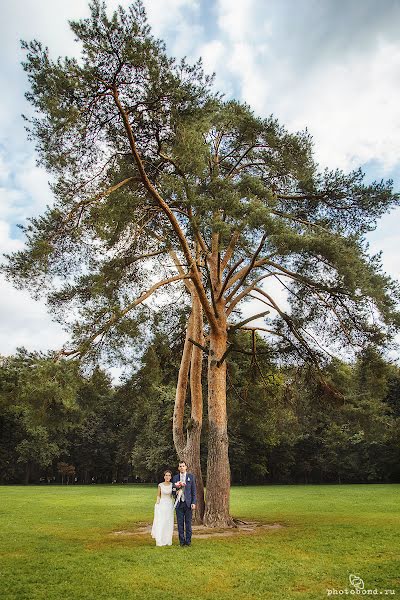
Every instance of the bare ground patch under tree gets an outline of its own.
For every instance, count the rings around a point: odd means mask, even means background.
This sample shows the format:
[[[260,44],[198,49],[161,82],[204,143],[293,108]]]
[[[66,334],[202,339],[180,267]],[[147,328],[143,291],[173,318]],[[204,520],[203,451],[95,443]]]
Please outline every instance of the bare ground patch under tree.
[[[247,521],[247,522],[236,520],[236,527],[232,528],[219,528],[211,529],[202,525],[192,525],[193,534],[193,538],[228,537],[246,534],[253,534],[262,531],[276,530],[285,526],[279,523],[263,523],[255,521]],[[110,535],[117,536],[151,535],[152,524],[139,523],[137,528],[130,530],[113,531]],[[175,525],[174,530],[174,537],[177,537],[178,533]]]

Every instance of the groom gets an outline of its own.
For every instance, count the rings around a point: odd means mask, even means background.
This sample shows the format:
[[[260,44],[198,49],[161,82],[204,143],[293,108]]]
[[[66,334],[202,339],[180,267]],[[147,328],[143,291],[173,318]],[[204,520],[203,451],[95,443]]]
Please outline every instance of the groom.
[[[179,474],[175,475],[172,480],[172,493],[176,499],[179,489],[182,489],[182,493],[176,506],[176,510],[179,538],[180,546],[191,546],[192,528],[192,511],[196,506],[196,486],[194,474],[187,473],[187,465],[185,461],[180,461],[178,466]],[[184,487],[180,488],[179,483],[185,483]]]

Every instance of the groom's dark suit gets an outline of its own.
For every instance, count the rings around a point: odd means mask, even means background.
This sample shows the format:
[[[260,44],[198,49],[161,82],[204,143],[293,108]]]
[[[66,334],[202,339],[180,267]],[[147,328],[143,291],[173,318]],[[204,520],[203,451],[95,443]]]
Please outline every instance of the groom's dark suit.
[[[184,489],[184,501],[179,501],[176,507],[177,522],[178,526],[179,540],[181,545],[188,545],[191,543],[192,531],[192,512],[191,505],[196,503],[196,487],[195,478],[192,473],[186,473],[186,486]],[[177,491],[175,484],[180,481],[180,474],[176,474],[172,480],[172,492],[175,498],[176,497]]]

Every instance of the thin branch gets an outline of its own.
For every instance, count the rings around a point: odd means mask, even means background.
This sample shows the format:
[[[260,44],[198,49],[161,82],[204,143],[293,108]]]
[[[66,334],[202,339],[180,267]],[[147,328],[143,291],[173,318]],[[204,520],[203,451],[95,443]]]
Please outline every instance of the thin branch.
[[[349,332],[342,322],[341,318],[337,312],[334,306],[333,306],[327,301],[323,298],[321,294],[314,290],[312,290],[312,293],[316,295],[335,315],[338,321],[339,325],[343,332],[346,338],[352,346],[354,342],[352,340]]]
[[[191,205],[188,208],[188,215],[190,220],[190,224],[192,228],[195,235],[196,239],[200,245],[204,254],[207,256],[208,255],[210,251],[204,239],[196,225],[195,226],[193,212]],[[188,190],[187,192],[187,197],[188,195]]]
[[[288,276],[297,281],[308,284],[310,287],[319,289],[327,292],[333,295],[337,294],[339,290],[334,288],[331,288],[323,284],[318,283],[307,277],[296,273],[291,271],[269,259],[263,259],[263,261],[259,263],[259,266],[262,266],[266,264],[273,267],[277,269]]]
[[[247,163],[241,166],[236,168],[232,173],[230,173],[229,177],[231,177],[238,174],[245,169],[251,167],[265,167],[265,161],[261,162],[255,162]]]
[[[126,267],[140,260],[153,257],[158,255],[167,253],[169,249],[160,250],[133,256],[134,257],[118,257],[111,260],[107,265],[110,266],[118,266],[118,264],[122,264],[122,266]]]
[[[254,254],[249,264],[245,269],[243,274],[238,283],[230,294],[227,298],[228,302],[233,298],[235,294],[240,288],[243,284],[247,276],[250,272],[254,266],[256,261],[257,257],[262,249],[264,244],[267,237],[267,233],[264,233],[261,240],[259,245]],[[228,287],[232,287],[229,284]]]
[[[281,337],[289,343],[289,344],[298,355],[301,360],[304,360],[304,356],[293,342],[285,335],[281,333],[275,331],[260,327],[244,327],[240,329],[247,330],[248,330],[252,331],[253,329],[267,332],[277,336]],[[312,360],[313,364],[315,364],[317,368],[318,372],[319,371],[319,367],[316,361]]]
[[[248,293],[247,295],[258,301],[263,303],[269,306],[273,306],[265,300],[256,296],[251,294],[252,293]]]
[[[80,191],[95,179],[101,175],[104,171],[108,164],[113,160],[119,155],[122,153],[114,153],[104,164],[100,170],[100,171],[96,173],[93,177],[81,184],[72,191],[72,197]]]
[[[304,283],[305,286],[309,289],[311,293],[319,298],[323,304],[329,308],[334,314],[337,320],[339,325],[345,336],[350,345],[357,345],[353,341],[349,332],[343,323],[341,318],[334,306],[326,300],[325,300],[321,294],[308,284]],[[274,273],[271,273],[280,283],[282,285],[287,289],[289,293],[298,297],[298,295],[287,285],[283,282],[278,274]],[[259,301],[264,301],[258,298],[257,298]]]
[[[229,330],[231,331],[235,331],[236,329],[240,328],[244,325],[258,318],[261,318],[265,316],[271,312],[269,310],[257,314],[250,317],[236,324],[233,324],[229,326]]]
[[[158,154],[161,158],[167,162],[168,162],[173,165],[176,171],[182,178],[186,179],[186,177],[184,173],[174,160],[163,153],[161,152],[160,145],[159,147]]]
[[[99,193],[95,196],[93,198],[84,200],[76,204],[70,211],[66,217],[62,222],[59,229],[56,232],[50,239],[50,242],[54,240],[56,236],[62,233],[62,231],[69,221],[71,221],[74,216],[79,209],[81,210],[80,215],[81,215],[84,208],[90,204],[94,203],[103,198],[106,197],[112,193],[136,178],[134,177],[129,177],[120,182],[104,191]]]
[[[261,275],[257,278],[246,288],[235,298],[230,302],[229,307],[227,311],[227,315],[228,315],[232,312],[234,308],[245,296],[250,295],[250,293],[258,282],[275,274],[271,273],[268,273],[267,275],[263,274],[264,275]]]
[[[314,194],[296,195],[292,195],[278,194],[277,192],[276,197],[280,199],[295,200],[299,200],[322,199],[327,195],[322,193],[320,194]]]
[[[220,300],[231,276],[232,276],[237,267],[246,259],[242,258],[241,258],[231,267],[225,279],[219,295],[217,300]],[[223,271],[223,268],[220,270]]]
[[[207,260],[204,261],[204,266],[206,270],[208,282],[209,282],[209,286],[211,299],[214,312],[214,313],[217,319],[219,316],[218,311],[215,299],[212,281],[211,279],[211,275],[208,267]]]
[[[83,355],[81,348],[94,342],[96,338],[104,332],[108,331],[111,327],[131,310],[143,302],[149,297],[158,289],[163,286],[176,281],[184,279],[189,277],[189,275],[185,275],[183,276],[179,275],[158,282],[137,298],[121,311],[115,314],[103,324],[104,325],[90,337],[80,344],[79,348],[74,350],[68,351],[62,350],[56,355],[58,356],[62,355],[67,356],[75,355],[79,356]]]
[[[235,230],[233,234],[230,242],[225,252],[225,254],[223,259],[221,263],[221,271],[223,272],[227,266],[228,263],[234,251],[234,249],[240,236],[240,232],[239,230]]]
[[[303,327],[300,328],[300,329],[313,340],[316,345],[327,354],[332,358],[335,358],[334,355],[333,355],[320,344],[311,333],[310,333]]]
[[[287,339],[287,337],[283,334],[280,333],[273,330],[268,329],[263,327],[243,327],[243,326],[239,328],[245,331],[256,331],[258,330],[273,334],[274,335]]]
[[[209,354],[209,353],[208,349],[204,346],[202,345],[198,342],[189,337],[188,339],[192,344],[201,349],[204,353]]]
[[[289,214],[290,213],[285,213],[275,210],[271,209],[271,213],[275,214],[275,215],[295,221],[308,226],[315,227],[324,231],[327,233],[331,233],[331,231],[330,231],[321,225],[317,223],[313,223],[309,221],[302,219],[299,218]]]
[[[314,364],[318,364],[309,346],[297,329],[294,324],[292,318],[283,311],[280,308],[270,295],[263,290],[259,288],[255,288],[255,290],[266,297],[271,303],[271,304],[285,322],[289,328],[292,333],[301,344],[305,348],[311,359]]]
[[[229,171],[226,176],[228,178],[233,174],[236,169],[241,162],[246,156],[254,147],[255,146],[249,146],[245,152],[238,158],[236,162]]]

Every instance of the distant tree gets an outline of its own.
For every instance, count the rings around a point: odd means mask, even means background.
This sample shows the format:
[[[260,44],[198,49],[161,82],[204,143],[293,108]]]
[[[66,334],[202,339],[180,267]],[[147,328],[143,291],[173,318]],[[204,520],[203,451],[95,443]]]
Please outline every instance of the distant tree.
[[[67,477],[67,484],[69,484],[70,477],[75,477],[75,475],[76,471],[74,466],[67,463],[61,462],[60,461],[57,465],[58,472],[61,474],[62,480],[62,484],[64,484],[64,477]]]
[[[282,481],[339,482],[397,481],[399,477],[400,446],[399,441],[399,420],[386,402],[387,391],[393,367],[369,347],[354,364],[347,364],[333,359],[324,371],[325,381],[331,385],[324,387],[306,371],[292,381],[287,398],[287,406],[292,412],[293,420],[290,431],[281,436],[276,430],[280,442],[268,452],[271,471],[274,479],[278,478]]]
[[[76,401],[76,396],[80,381],[77,361],[61,361],[56,364],[51,356],[39,353],[30,353],[20,348],[15,356],[4,359],[0,367],[0,404],[3,408],[3,423],[13,423],[13,429],[16,429],[16,436],[8,433],[10,446],[14,438],[15,446],[11,454],[16,462],[25,467],[25,483],[29,483],[30,474],[33,467],[45,468],[51,465],[54,458],[64,451],[67,445],[67,434],[79,418],[79,408]]]
[[[230,463],[234,481],[246,484],[265,481],[266,477],[269,472],[269,452],[280,440],[280,428],[291,424],[285,418],[284,394],[285,388],[285,380],[284,373],[278,369],[276,356],[262,338],[256,334],[257,353],[253,353],[252,340],[245,332],[237,336],[235,351],[231,355],[227,370],[227,395],[229,446]]]

